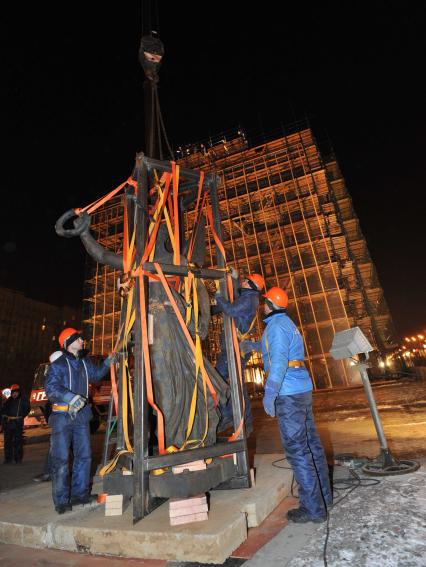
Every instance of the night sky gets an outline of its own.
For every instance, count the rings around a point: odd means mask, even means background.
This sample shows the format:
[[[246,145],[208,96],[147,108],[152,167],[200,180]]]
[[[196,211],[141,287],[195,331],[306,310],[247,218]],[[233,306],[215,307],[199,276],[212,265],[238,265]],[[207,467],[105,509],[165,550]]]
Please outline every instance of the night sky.
[[[56,304],[81,304],[85,254],[79,239],[61,239],[54,232],[55,221],[65,210],[87,204],[125,180],[131,172],[136,152],[144,149],[143,74],[137,58],[142,29],[157,29],[167,51],[160,72],[160,99],[168,136],[174,146],[203,139],[242,125],[246,130],[269,133],[285,124],[307,116],[329,134],[350,192],[398,332],[403,335],[426,328],[425,297],[425,93],[423,87],[425,63],[425,15],[420,2],[405,3],[384,1],[260,2],[247,10],[248,2],[158,2],[142,12],[142,1],[131,1],[109,4],[104,2],[66,3],[47,7],[44,2],[3,7],[1,27],[2,197],[0,240],[0,284],[22,291],[32,298]]]

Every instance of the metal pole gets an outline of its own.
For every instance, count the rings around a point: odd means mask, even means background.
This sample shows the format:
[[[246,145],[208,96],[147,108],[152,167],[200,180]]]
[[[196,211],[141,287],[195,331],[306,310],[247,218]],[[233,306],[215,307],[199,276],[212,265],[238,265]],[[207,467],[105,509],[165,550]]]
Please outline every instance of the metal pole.
[[[133,470],[134,480],[133,505],[133,524],[137,523],[148,513],[149,503],[149,472],[145,470],[144,460],[148,458],[148,416],[145,383],[144,361],[142,345],[141,318],[141,307],[139,301],[140,285],[144,285],[145,289],[146,304],[148,305],[148,288],[146,275],[140,284],[136,277],[135,290],[136,317],[134,328],[135,341],[134,360],[134,443]],[[136,265],[140,264],[146,240],[148,219],[146,214],[148,198],[148,174],[142,153],[137,158],[137,179],[138,185],[136,235]]]
[[[242,417],[242,400],[243,394],[241,385],[237,375],[236,363],[232,338],[231,319],[224,314],[224,322],[225,342],[228,362],[228,366],[231,388],[231,394],[233,411],[234,427],[237,428],[241,421]],[[217,189],[217,177],[211,185],[210,195],[213,217],[214,228],[220,240],[222,241],[222,236],[220,216]],[[247,487],[251,486],[246,440],[243,427],[238,438],[244,440],[245,451],[237,454],[237,472],[238,476],[247,476]],[[224,259],[217,248],[217,266],[222,269],[225,265]],[[221,293],[224,298],[228,298],[225,279],[220,282]]]
[[[108,458],[109,448],[111,433],[111,425],[113,410],[113,394],[111,393],[108,407],[107,430],[105,436],[103,452],[102,461],[102,466],[106,465]]]
[[[420,464],[416,461],[404,460],[400,460],[393,456],[388,446],[376,404],[369,379],[367,372],[367,368],[369,368],[369,364],[365,362],[361,362],[356,365],[360,372],[364,388],[377,434],[381,449],[380,454],[378,458],[365,464],[362,468],[363,472],[370,475],[377,475],[381,476],[405,474],[413,472],[419,468]]]
[[[388,451],[388,446],[382,425],[373,393],[367,372],[367,368],[369,368],[369,364],[364,363],[360,363],[356,365],[360,372],[364,388],[367,398],[373,420],[382,451]]]

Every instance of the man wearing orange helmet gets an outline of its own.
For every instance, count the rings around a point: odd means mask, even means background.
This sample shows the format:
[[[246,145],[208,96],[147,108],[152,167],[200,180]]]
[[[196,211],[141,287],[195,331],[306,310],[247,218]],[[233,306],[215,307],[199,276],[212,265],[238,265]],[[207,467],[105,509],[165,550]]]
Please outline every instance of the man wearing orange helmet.
[[[3,424],[4,442],[4,464],[12,463],[13,459],[17,463],[21,463],[23,456],[23,432],[24,418],[29,414],[30,406],[29,400],[22,395],[19,384],[10,385],[11,395],[2,407],[1,412]]]
[[[288,519],[296,523],[321,522],[327,518],[327,507],[332,504],[332,499],[326,457],[313,419],[312,404],[312,383],[304,362],[304,346],[302,336],[294,323],[287,314],[288,296],[284,289],[273,287],[263,295],[265,299],[264,311],[266,316],[264,320],[266,326],[260,343],[252,343],[248,341],[242,344],[242,351],[261,350],[267,379],[265,385],[263,403],[265,412],[272,417],[277,416],[279,423],[281,437],[286,456],[293,469],[294,475],[299,487],[300,508],[287,512]]]
[[[222,312],[233,318],[241,341],[249,334],[255,322],[260,293],[264,287],[264,278],[259,274],[251,274],[242,280],[240,287],[238,289],[239,274],[234,268],[230,268],[234,286],[234,301],[230,302],[221,297],[218,291],[216,295],[216,306],[212,310],[213,315]],[[228,364],[224,332],[222,332],[220,339],[221,351],[218,357],[216,365],[216,369],[224,380],[228,381],[229,377]],[[220,407],[222,415],[219,425],[219,432],[233,425],[233,413],[231,399],[227,404]],[[248,436],[253,429],[253,423],[250,405],[250,400],[246,386],[244,382],[243,390],[245,405],[245,422],[246,432]],[[249,356],[242,359],[242,371],[244,377],[244,368]]]
[[[68,327],[60,333],[58,340],[64,354],[51,363],[47,372],[45,382],[45,392],[52,405],[52,412],[48,422],[52,426],[50,456],[51,460],[52,494],[56,511],[60,514],[71,510],[73,505],[90,503],[90,478],[91,456],[89,423],[92,417],[91,408],[87,405],[89,384],[102,378],[107,374],[110,365],[116,357],[112,355],[105,359],[102,365],[98,366],[88,357],[83,356],[83,339],[80,331]],[[69,475],[69,456],[71,447],[73,451],[73,465],[71,487]]]

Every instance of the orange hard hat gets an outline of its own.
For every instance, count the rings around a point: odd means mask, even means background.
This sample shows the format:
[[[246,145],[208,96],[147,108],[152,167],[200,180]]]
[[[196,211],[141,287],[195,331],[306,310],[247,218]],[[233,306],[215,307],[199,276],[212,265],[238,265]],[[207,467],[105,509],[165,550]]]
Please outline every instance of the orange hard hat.
[[[13,391],[20,390],[20,385],[18,384],[13,384],[10,386],[10,390]]]
[[[248,275],[246,279],[247,279],[253,282],[257,287],[260,292],[263,288],[264,288],[265,284],[264,278],[259,274],[255,273],[256,274],[252,274]]]
[[[277,306],[285,309],[288,305],[288,296],[285,290],[278,287],[272,287],[262,296],[268,299]]]
[[[58,338],[58,341],[61,347],[66,349],[73,342],[78,338],[81,337],[81,331],[79,331],[73,328],[66,328],[61,331],[61,332]]]

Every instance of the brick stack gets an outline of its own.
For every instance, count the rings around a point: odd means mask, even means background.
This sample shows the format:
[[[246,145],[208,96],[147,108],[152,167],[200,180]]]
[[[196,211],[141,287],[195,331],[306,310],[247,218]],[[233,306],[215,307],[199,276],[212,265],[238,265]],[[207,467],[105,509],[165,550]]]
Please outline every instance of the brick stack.
[[[206,494],[183,499],[169,499],[169,511],[170,525],[172,526],[208,520],[208,507]]]

